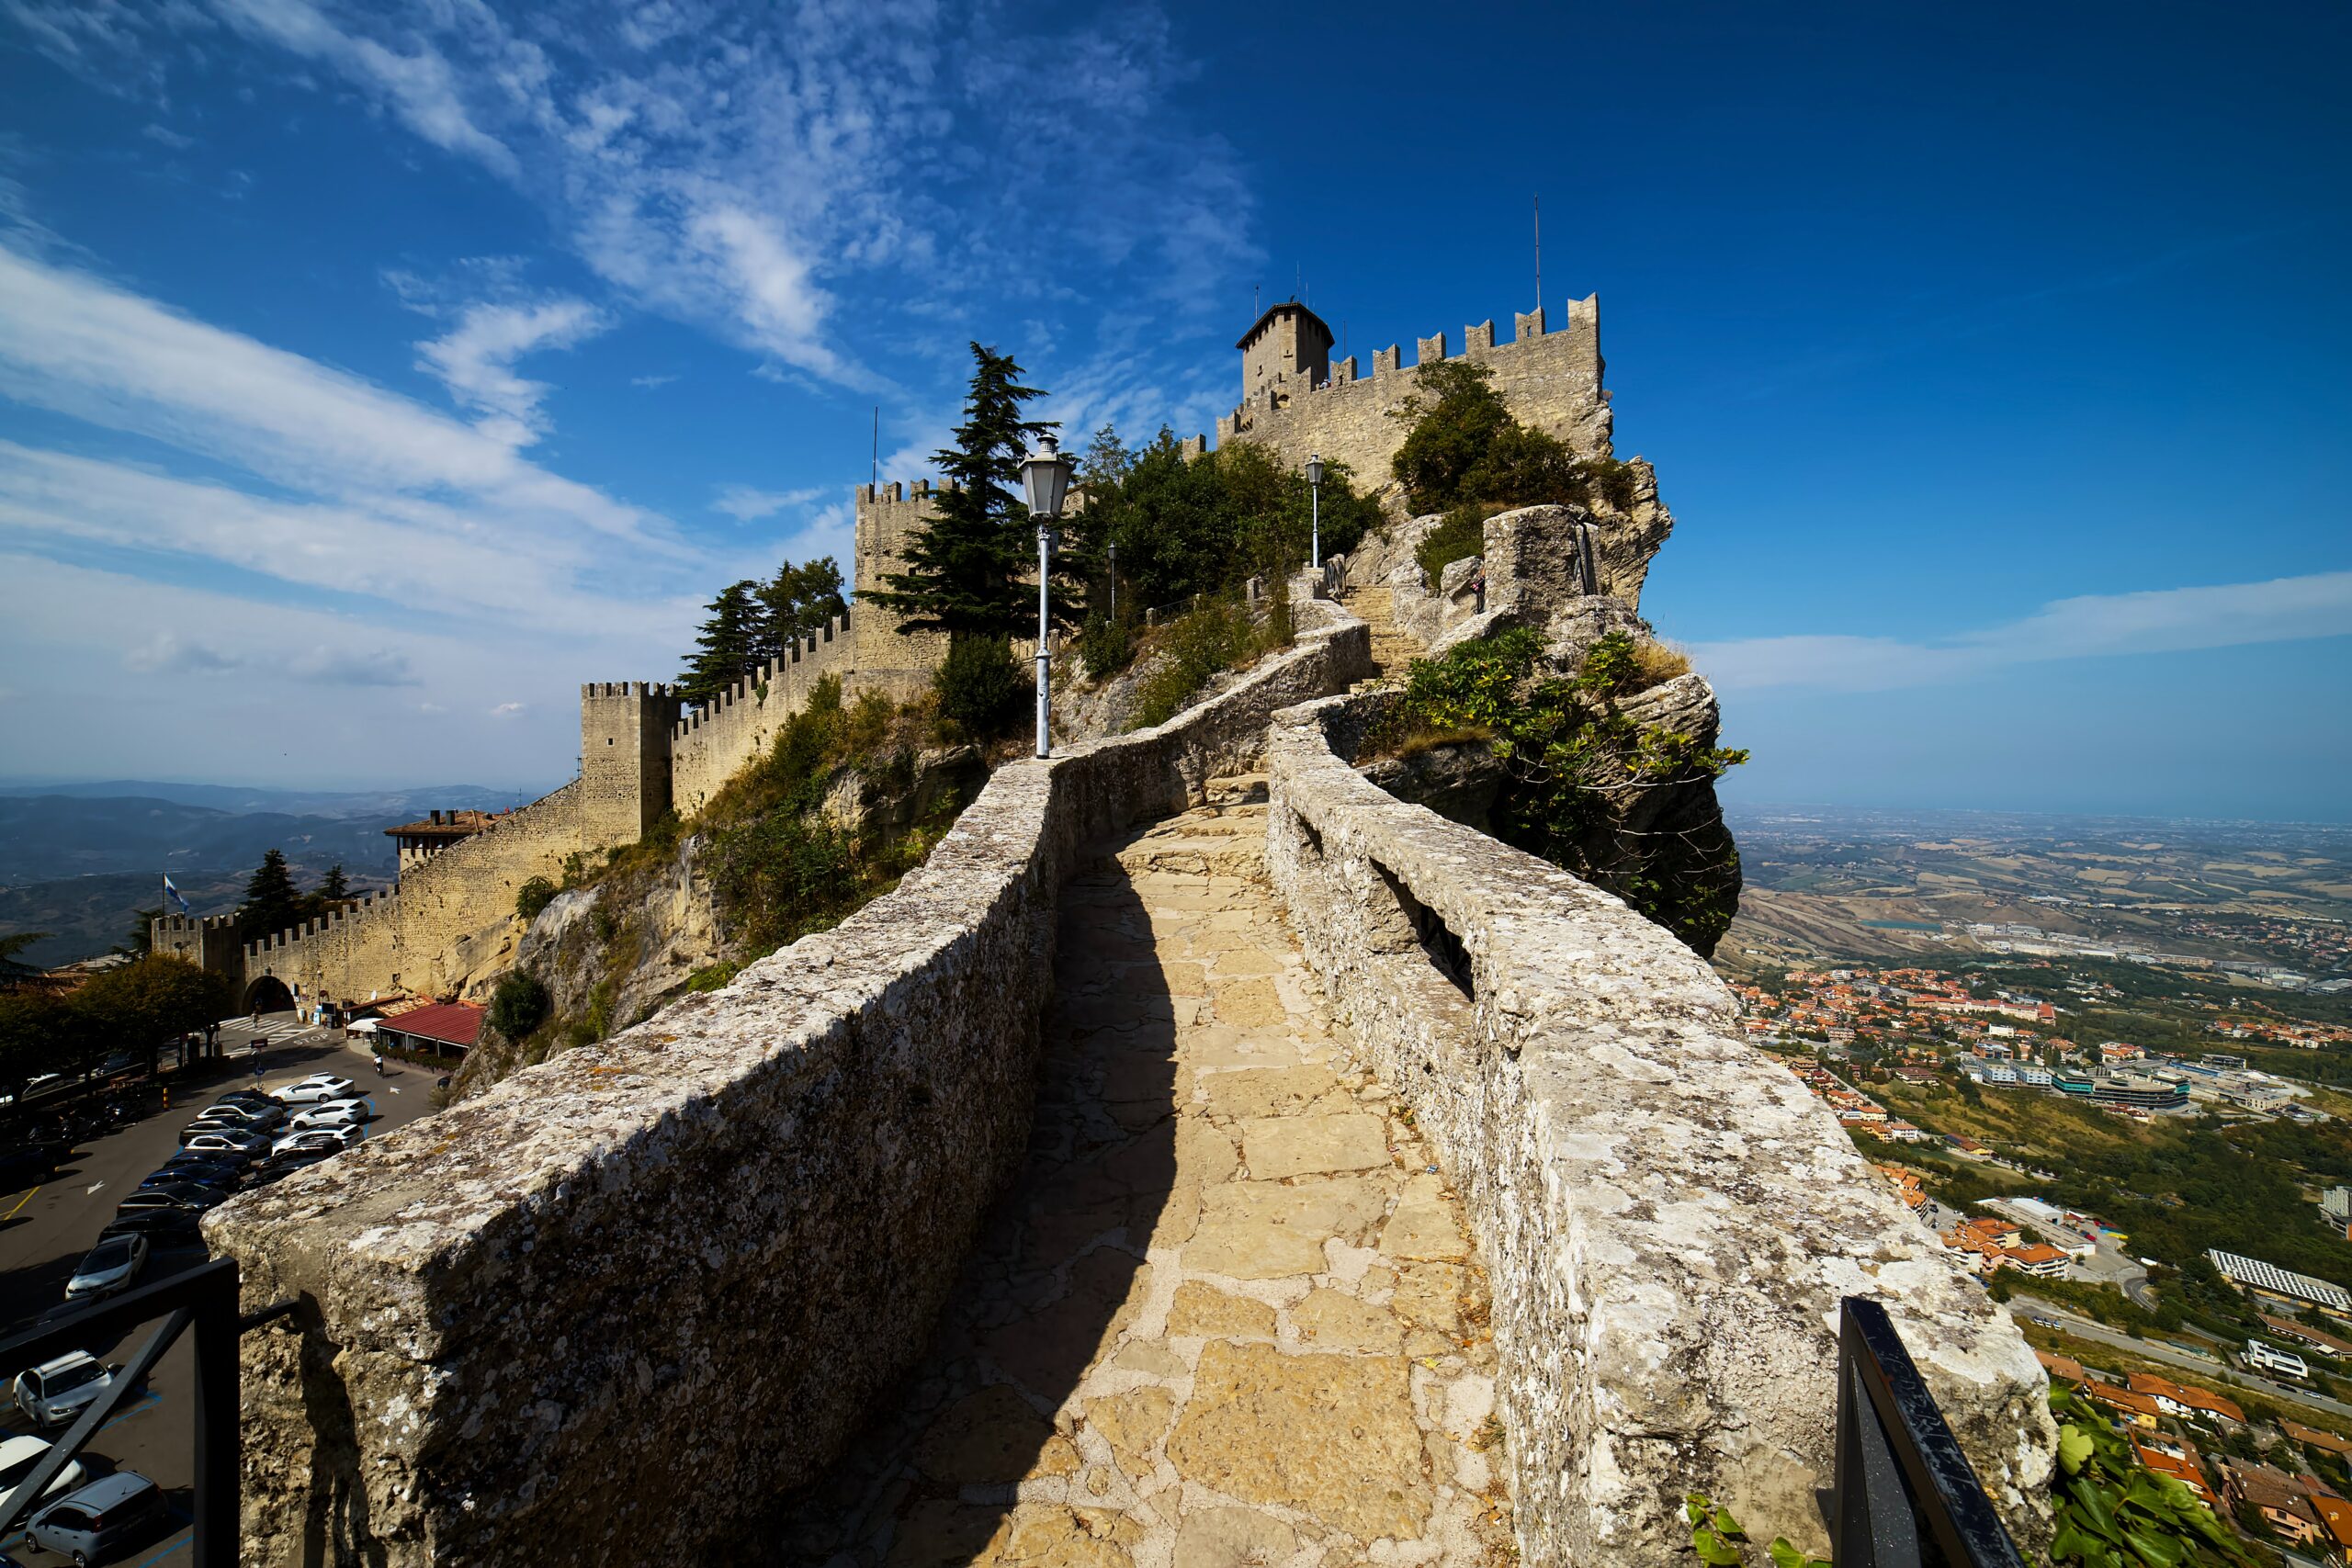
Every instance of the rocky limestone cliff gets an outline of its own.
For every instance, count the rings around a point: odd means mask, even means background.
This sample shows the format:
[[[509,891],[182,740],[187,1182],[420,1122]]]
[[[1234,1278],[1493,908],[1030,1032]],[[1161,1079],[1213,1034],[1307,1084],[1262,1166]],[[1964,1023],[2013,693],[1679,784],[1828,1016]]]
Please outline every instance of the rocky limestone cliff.
[[[1398,627],[1426,643],[1433,659],[1515,629],[1538,635],[1542,645],[1514,682],[1519,704],[1566,705],[1541,748],[1498,746],[1487,725],[1435,724],[1408,699],[1388,748],[1363,770],[1388,792],[1533,852],[1621,896],[1708,954],[1736,910],[1741,880],[1736,851],[1713,787],[1721,715],[1712,686],[1659,641],[1637,607],[1650,564],[1672,529],[1673,518],[1657,501],[1654,471],[1636,459],[1630,503],[1524,507],[1487,520],[1480,556],[1448,563],[1433,583],[1414,557],[1441,518],[1413,518],[1370,537],[1345,567],[1349,581],[1388,586]]]

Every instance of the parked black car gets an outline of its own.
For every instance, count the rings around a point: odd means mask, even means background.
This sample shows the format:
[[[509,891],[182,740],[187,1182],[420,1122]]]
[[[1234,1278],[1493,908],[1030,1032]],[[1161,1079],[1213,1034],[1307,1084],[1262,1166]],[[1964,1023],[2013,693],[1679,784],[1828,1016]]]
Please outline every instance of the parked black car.
[[[200,1212],[175,1207],[138,1210],[119,1215],[101,1231],[100,1239],[121,1235],[145,1235],[154,1247],[175,1247],[201,1244]]]
[[[73,1152],[70,1146],[50,1142],[32,1142],[16,1145],[0,1152],[0,1191],[14,1191],[46,1180]]]
[[[229,1193],[187,1183],[174,1183],[164,1186],[141,1189],[126,1197],[118,1206],[118,1217],[146,1210],[176,1209],[194,1213],[210,1209],[226,1201]]]

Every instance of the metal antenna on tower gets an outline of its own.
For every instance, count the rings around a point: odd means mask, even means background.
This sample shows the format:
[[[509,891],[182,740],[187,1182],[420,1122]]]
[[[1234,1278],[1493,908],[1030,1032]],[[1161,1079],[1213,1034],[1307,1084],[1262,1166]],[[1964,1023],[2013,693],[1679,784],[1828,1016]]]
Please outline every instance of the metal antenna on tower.
[[[1534,262],[1537,310],[1541,311],[1543,291],[1542,287],[1540,220],[1540,194],[1533,197],[1534,229]]]
[[[878,404],[874,408],[873,438],[870,483],[878,489]]]

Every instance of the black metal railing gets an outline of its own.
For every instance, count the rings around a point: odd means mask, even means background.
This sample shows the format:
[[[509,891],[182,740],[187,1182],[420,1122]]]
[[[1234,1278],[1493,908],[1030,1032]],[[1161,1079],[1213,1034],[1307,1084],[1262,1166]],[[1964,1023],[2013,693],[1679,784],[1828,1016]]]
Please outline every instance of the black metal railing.
[[[116,1339],[135,1327],[160,1319],[157,1326],[40,1461],[0,1503],[0,1537],[14,1531],[35,1511],[48,1487],[144,1382],[182,1334],[193,1331],[194,1356],[192,1529],[193,1568],[236,1568],[239,1553],[240,1400],[238,1340],[242,1333],[290,1313],[295,1303],[283,1302],[241,1318],[236,1261],[224,1258],[123,1293],[0,1342],[0,1368],[35,1367],[63,1353]]]
[[[1842,1303],[1832,1528],[1832,1559],[1839,1568],[2023,1568],[2023,1561],[1882,1305],[1867,1298],[1847,1297]]]

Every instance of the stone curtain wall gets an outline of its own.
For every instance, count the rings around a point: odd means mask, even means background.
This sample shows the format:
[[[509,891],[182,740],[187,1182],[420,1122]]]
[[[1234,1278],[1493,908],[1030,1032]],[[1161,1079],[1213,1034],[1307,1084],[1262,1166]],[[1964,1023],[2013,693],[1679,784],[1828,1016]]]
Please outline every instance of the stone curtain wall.
[[[361,901],[357,906],[243,946],[240,985],[271,975],[295,988],[304,1001],[364,999],[372,994],[442,995],[460,978],[454,967],[461,942],[512,913],[522,884],[535,876],[559,879],[568,855],[603,844],[584,835],[580,818],[581,782],[576,780],[537,802],[494,819],[485,830],[456,842],[404,873],[396,889]]]
[[[1859,1292],[1883,1301],[2021,1546],[2049,1540],[2042,1494],[2055,1446],[2043,1375],[2015,1325],[1871,1177],[1836,1122],[1787,1072],[1732,1037],[1733,998],[1707,967],[1667,933],[1566,873],[1381,792],[1346,761],[1384,697],[1317,702],[1279,716],[1270,745],[1269,867],[1307,956],[1383,1077],[1408,1097],[1469,1204],[1492,1281],[1502,1404],[1525,1562],[1681,1565],[1690,1560],[1682,1495],[1699,1490],[1727,1505],[1755,1536],[1825,1546],[1817,1495],[1832,1480],[1838,1298]]]
[[[1370,671],[1368,629],[1329,604],[1306,603],[1298,644],[1225,694],[1158,728],[1001,771],[921,868],[855,917],[756,964],[720,992],[689,998],[605,1043],[568,1052],[470,1100],[222,1207],[207,1220],[208,1241],[241,1262],[247,1307],[291,1297],[302,1304],[290,1328],[245,1337],[244,1505],[247,1562],[518,1564],[679,1561],[738,1529],[833,1459],[876,1397],[915,1360],[992,1196],[1024,1155],[1059,884],[1085,846],[1126,825],[1203,799],[1206,780],[1255,763],[1275,710],[1344,687]]]
[[[846,696],[863,690],[853,624],[876,613],[861,606],[852,615],[833,618],[821,633],[803,639],[789,654],[739,682],[707,708],[687,713],[673,729],[671,786],[675,809],[684,818],[697,814],[729,779],[773,746],[786,720],[804,707],[809,689],[828,674],[842,678]]]
[[[1372,376],[1359,378],[1354,357],[1334,361],[1330,380],[1312,389],[1295,378],[1254,393],[1216,425],[1217,444],[1244,439],[1271,446],[1295,467],[1313,452],[1348,464],[1361,488],[1388,481],[1391,461],[1407,431],[1404,423],[1392,416],[1415,391],[1418,367],[1449,356],[1443,333],[1418,341],[1417,365],[1402,367],[1395,344],[1375,353]],[[1547,333],[1542,309],[1516,317],[1516,340],[1495,344],[1492,321],[1464,329],[1464,348],[1455,355],[1489,367],[1497,389],[1521,421],[1558,436],[1580,456],[1611,456],[1611,417],[1602,382],[1604,366],[1600,348],[1596,296],[1570,301],[1567,328]]]

